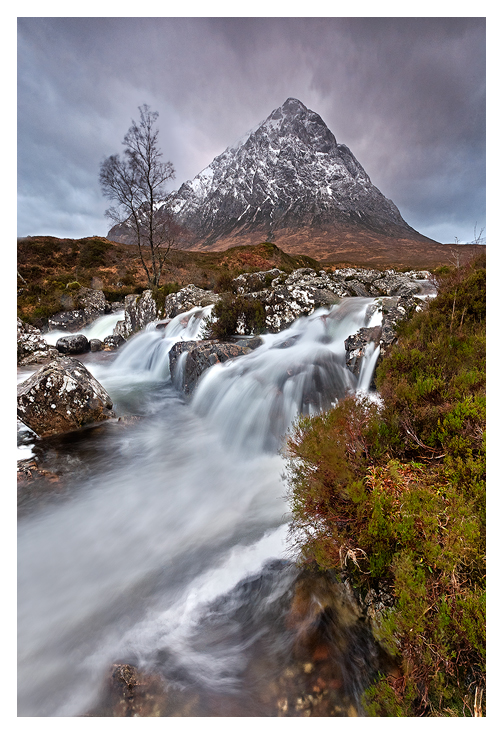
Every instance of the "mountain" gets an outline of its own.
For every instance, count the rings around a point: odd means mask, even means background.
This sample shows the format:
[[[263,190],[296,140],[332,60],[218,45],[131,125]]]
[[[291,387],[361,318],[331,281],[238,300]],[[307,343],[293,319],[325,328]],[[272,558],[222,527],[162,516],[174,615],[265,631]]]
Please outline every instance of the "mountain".
[[[264,121],[216,158],[191,181],[184,183],[177,192],[172,193],[164,206],[170,208],[185,232],[182,248],[212,251],[264,241],[274,242],[286,252],[303,252],[318,258],[327,258],[349,247],[406,247],[411,243],[434,243],[408,225],[401,216],[398,208],[373,185],[368,175],[347,146],[339,144],[320,116],[295,99],[289,98]],[[109,239],[128,241],[128,227],[124,224],[114,227],[108,234]]]

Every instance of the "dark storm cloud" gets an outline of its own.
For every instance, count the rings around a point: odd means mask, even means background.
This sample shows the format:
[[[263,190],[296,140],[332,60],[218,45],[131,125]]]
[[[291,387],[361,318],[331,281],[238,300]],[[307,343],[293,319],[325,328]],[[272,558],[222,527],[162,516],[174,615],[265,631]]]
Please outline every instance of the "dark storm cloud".
[[[159,111],[160,143],[166,157],[174,162],[177,173],[174,188],[203,169],[210,161],[292,95],[320,114],[340,142],[347,144],[381,191],[395,202],[408,222],[426,235],[445,242],[472,238],[475,223],[485,224],[485,20],[476,18],[20,18],[18,22],[18,67],[19,235],[46,233],[64,237],[106,233],[108,225],[102,214],[107,205],[100,193],[97,176],[101,158],[120,150],[124,133],[144,101]]]

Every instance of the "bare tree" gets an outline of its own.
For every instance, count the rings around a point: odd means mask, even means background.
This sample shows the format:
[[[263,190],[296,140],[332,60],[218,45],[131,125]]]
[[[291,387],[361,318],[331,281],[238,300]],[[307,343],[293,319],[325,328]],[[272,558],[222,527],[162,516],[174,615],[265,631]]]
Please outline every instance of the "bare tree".
[[[138,123],[133,121],[123,140],[124,151],[122,157],[116,154],[108,157],[100,165],[99,179],[103,195],[117,204],[106,211],[105,215],[116,224],[126,223],[133,233],[138,247],[140,257],[149,285],[155,287],[159,286],[162,273],[170,249],[175,245],[179,232],[168,206],[159,207],[167,198],[166,183],[176,175],[172,162],[161,162],[162,154],[158,146],[158,138],[159,130],[154,127],[158,116],[158,112],[151,112],[149,106],[145,104],[139,108],[140,119]]]
[[[484,234],[485,230],[485,227],[480,228],[479,232],[477,232],[477,221],[474,226],[474,238],[471,244],[478,244],[476,245],[486,244],[486,238]]]

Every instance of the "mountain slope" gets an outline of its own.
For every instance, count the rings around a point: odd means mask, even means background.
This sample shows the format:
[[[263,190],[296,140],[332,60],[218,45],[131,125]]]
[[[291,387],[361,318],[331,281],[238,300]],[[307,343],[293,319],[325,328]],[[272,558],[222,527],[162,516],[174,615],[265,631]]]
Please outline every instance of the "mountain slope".
[[[293,98],[289,98],[264,121],[234,145],[229,147],[191,181],[185,183],[171,195],[165,206],[171,208],[185,232],[183,246],[190,249],[223,250],[232,245],[248,244],[262,240],[273,241],[287,251],[308,252],[315,257],[314,246],[332,252],[334,247],[350,238],[358,244],[364,238],[432,242],[417,232],[404,221],[395,205],[372,184],[369,177],[347,146],[339,144],[320,116]],[[128,236],[128,228],[122,225],[111,230],[108,238],[122,240]]]

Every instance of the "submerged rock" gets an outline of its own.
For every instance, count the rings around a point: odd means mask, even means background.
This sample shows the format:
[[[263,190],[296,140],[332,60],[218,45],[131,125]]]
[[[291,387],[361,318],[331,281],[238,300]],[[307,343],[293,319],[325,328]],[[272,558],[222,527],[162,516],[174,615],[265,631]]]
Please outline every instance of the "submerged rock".
[[[17,413],[19,420],[34,431],[41,437],[72,431],[91,424],[115,417],[111,398],[102,386],[80,362],[74,358],[66,357],[54,360],[44,366],[18,386],[17,403]]]
[[[95,352],[100,351],[103,349],[103,342],[99,339],[95,338],[90,340],[89,341],[89,347],[91,352]]]
[[[121,345],[125,343],[125,338],[118,334],[114,334],[106,337],[102,342],[102,350],[109,351],[118,349]]]

